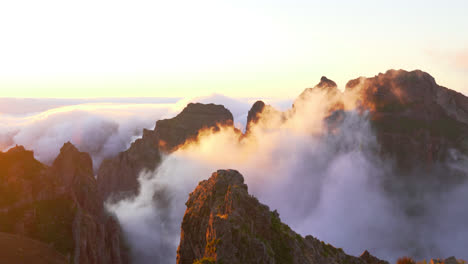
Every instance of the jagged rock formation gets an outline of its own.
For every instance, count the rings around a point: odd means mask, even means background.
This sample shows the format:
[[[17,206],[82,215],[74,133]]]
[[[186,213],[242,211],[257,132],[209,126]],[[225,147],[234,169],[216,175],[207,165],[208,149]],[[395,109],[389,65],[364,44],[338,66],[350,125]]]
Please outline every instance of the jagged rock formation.
[[[449,148],[457,148],[465,152],[468,146],[468,98],[459,93],[437,85],[433,77],[426,73],[418,70],[410,72],[402,70],[391,70],[371,78],[360,78],[347,82],[344,96],[356,97],[358,104],[371,111],[371,120],[377,132],[378,139],[384,152],[394,157],[402,168],[409,168],[416,163],[432,164],[438,161],[443,161],[448,155]]]
[[[246,128],[246,133],[248,133],[249,132],[252,125],[257,123],[260,118],[260,115],[263,111],[266,105],[265,104],[263,101],[256,101],[248,112]]]
[[[98,182],[99,190],[105,200],[113,195],[115,199],[119,199],[128,195],[136,194],[138,190],[138,175],[143,169],[153,170],[159,165],[163,153],[169,153],[173,151],[190,139],[196,138],[200,129],[212,129],[217,130],[221,126],[233,126],[233,116],[224,106],[220,105],[210,104],[190,103],[184,108],[182,112],[175,117],[171,119],[160,120],[156,122],[156,126],[154,130],[144,130],[142,138],[135,141],[128,150],[120,153],[114,158],[103,161],[98,172]]]
[[[160,144],[166,152],[170,152],[179,146],[183,144],[188,140],[196,138],[196,137],[201,129],[210,129],[219,130],[220,126],[233,126],[233,117],[230,111],[221,105],[194,103],[190,103],[184,108],[182,112],[172,119],[167,119],[156,121],[155,133],[157,133],[161,142],[163,143]]]
[[[327,113],[331,114],[333,111],[344,108],[341,91],[338,88],[335,82],[331,80],[324,76],[322,76],[320,81],[317,85],[312,88],[308,88],[303,91],[293,103],[293,111],[304,107],[308,105],[313,101],[312,103],[317,104],[322,104],[326,105],[326,109],[324,109]]]
[[[450,155],[450,150],[455,149],[468,154],[468,97],[444,87],[437,85],[433,77],[422,71],[389,70],[374,77],[368,78],[362,77],[349,81],[343,93],[338,89],[336,83],[323,76],[320,81],[315,87],[305,89],[294,102],[292,109],[284,114],[286,118],[296,111],[307,113],[311,111],[324,111],[327,126],[337,128],[344,117],[343,113],[348,110],[369,111],[369,118],[376,132],[377,138],[381,148],[381,154],[395,160],[399,168],[407,172],[417,166],[427,167],[446,160]],[[251,108],[252,116],[247,125],[247,129],[257,123],[262,123],[260,112],[265,108],[258,104]],[[320,104],[324,109],[316,107]]]
[[[65,143],[52,166],[48,167],[35,160],[32,151],[28,151],[21,147],[16,147],[5,153],[0,153],[0,190],[2,190],[2,201],[0,207],[0,231],[28,237],[48,244],[65,256],[72,263],[125,263],[126,259],[119,225],[116,220],[105,212],[102,199],[98,193],[96,181],[93,175],[92,161],[88,154],[80,152],[70,143]],[[5,190],[7,195],[3,195]]]
[[[177,264],[208,263],[279,263],[283,264],[292,263],[368,263],[383,264],[388,263],[371,256],[367,251],[361,258],[346,255],[342,250],[320,241],[310,236],[302,237],[282,223],[277,212],[271,212],[267,206],[262,204],[254,197],[248,194],[248,189],[241,174],[234,170],[218,170],[207,180],[200,182],[197,188],[191,193],[187,202],[187,209],[184,216],[181,229],[181,238],[177,256]]]

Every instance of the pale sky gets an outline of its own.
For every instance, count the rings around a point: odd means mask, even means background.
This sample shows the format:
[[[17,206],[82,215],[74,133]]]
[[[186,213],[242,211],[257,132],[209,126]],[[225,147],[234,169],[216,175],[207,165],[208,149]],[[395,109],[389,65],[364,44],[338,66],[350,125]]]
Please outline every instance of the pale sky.
[[[372,76],[391,68],[412,70],[419,69],[429,72],[440,85],[468,94],[468,1],[399,1],[337,1],[274,0],[196,1],[106,1],[92,0],[68,1],[64,0],[26,1],[0,1],[0,97],[175,97],[198,96],[216,93],[236,97],[295,97],[305,88],[315,85],[323,75],[335,80],[342,89],[348,80],[361,76]]]

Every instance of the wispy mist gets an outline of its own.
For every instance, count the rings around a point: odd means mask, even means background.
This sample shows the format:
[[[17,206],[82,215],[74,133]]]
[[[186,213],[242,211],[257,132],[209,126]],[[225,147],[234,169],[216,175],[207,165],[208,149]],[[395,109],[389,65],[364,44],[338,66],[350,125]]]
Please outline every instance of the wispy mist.
[[[325,119],[327,106],[321,104],[320,95],[316,99],[305,102],[296,102],[296,109],[285,113],[263,113],[262,121],[253,127],[251,135],[239,141],[238,135],[231,129],[227,128],[215,134],[205,130],[196,142],[191,142],[165,159],[156,171],[141,173],[140,180],[142,191],[137,197],[107,206],[118,216],[131,243],[136,263],[150,263],[156,259],[168,263],[174,262],[180,233],[180,225],[185,209],[185,200],[200,180],[208,178],[213,171],[222,168],[233,168],[239,170],[244,176],[250,192],[262,202],[279,211],[282,220],[303,235],[309,234],[343,249],[350,254],[359,255],[366,249],[378,257],[392,261],[401,256],[410,255],[416,258],[443,257],[454,255],[460,258],[467,258],[465,247],[468,243],[467,229],[463,219],[468,219],[468,211],[463,203],[468,200],[467,185],[463,184],[438,190],[434,189],[434,183],[421,181],[416,184],[402,181],[390,160],[383,160],[378,154],[379,145],[366,114],[353,111],[343,112],[337,120]],[[387,188],[388,181],[398,184],[415,184],[419,191],[418,196],[404,188]],[[462,159],[453,158],[450,166],[465,167]],[[410,212],[415,207],[422,208],[417,214]],[[436,169],[433,174],[439,173]]]
[[[0,150],[5,150],[15,145],[22,145],[29,149],[34,150],[36,158],[42,162],[50,164],[58,154],[61,146],[68,141],[76,145],[80,151],[89,152],[93,159],[94,166],[97,167],[104,158],[108,158],[128,148],[133,139],[141,135],[143,128],[154,129],[155,120],[174,116],[177,112],[173,105],[157,104],[84,104],[85,105],[68,106],[51,109],[43,112],[23,115],[0,115]]]

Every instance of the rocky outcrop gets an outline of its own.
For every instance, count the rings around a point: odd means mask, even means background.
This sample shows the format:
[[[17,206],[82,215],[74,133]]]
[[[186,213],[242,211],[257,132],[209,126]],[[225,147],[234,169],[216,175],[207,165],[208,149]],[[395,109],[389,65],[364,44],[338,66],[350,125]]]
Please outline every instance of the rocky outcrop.
[[[0,181],[1,189],[6,190],[12,188],[13,196],[6,196],[0,207],[0,231],[19,235],[37,240],[50,245],[72,263],[127,263],[119,223],[104,210],[102,198],[98,193],[96,180],[93,175],[92,161],[88,154],[80,152],[70,143],[65,143],[52,166],[48,167],[35,160],[32,152],[26,150],[22,147],[17,147],[5,153],[0,153],[0,177],[7,181]]]
[[[207,180],[200,182],[197,188],[191,193],[187,202],[187,207],[181,227],[181,236],[180,243],[177,253],[177,264],[206,263],[282,263],[370,263],[383,264],[387,262],[376,259],[367,253],[360,258],[347,255],[340,249],[324,243],[311,236],[302,237],[280,221],[279,214],[275,211],[271,212],[267,206],[262,204],[254,197],[248,194],[248,189],[241,174],[234,170],[218,170]]]
[[[263,101],[256,101],[248,112],[246,128],[246,132],[247,134],[250,130],[251,126],[257,123],[260,118],[260,115],[263,111],[266,105],[265,104]]]
[[[219,130],[220,126],[233,126],[233,117],[230,111],[221,105],[194,103],[190,103],[184,108],[182,112],[175,117],[171,119],[158,120],[156,123],[155,131],[158,135],[161,148],[167,152],[171,152],[188,140],[196,138],[200,130],[207,129]]]
[[[293,104],[293,111],[307,111],[307,109],[303,109],[308,107],[312,104],[318,104],[323,105],[324,109],[323,110],[328,114],[332,114],[334,111],[339,110],[344,108],[344,106],[341,92],[338,88],[335,82],[331,80],[324,76],[322,76],[320,81],[317,85],[312,88],[308,88],[303,91],[296,99]]]
[[[377,132],[377,136],[383,150],[383,154],[390,155],[397,160],[400,168],[410,168],[415,164],[422,164],[430,165],[443,160],[449,156],[448,150],[456,148],[466,152],[468,140],[468,98],[456,92],[437,85],[433,77],[426,73],[418,70],[410,72],[402,70],[391,70],[371,78],[359,78],[348,82],[344,93],[345,97],[355,98],[358,105],[370,110],[372,122]]]
[[[156,126],[154,130],[144,130],[142,138],[135,141],[128,150],[120,153],[114,158],[106,160],[101,164],[98,173],[98,182],[99,190],[104,199],[113,198],[117,200],[127,196],[136,194],[138,191],[138,175],[143,170],[154,170],[159,164],[164,153],[169,153],[175,150],[182,145],[188,140],[196,138],[201,129],[211,129],[218,130],[222,126],[233,126],[233,116],[224,106],[220,105],[210,104],[190,103],[175,117],[171,119],[160,120],[156,122]]]
[[[468,97],[444,87],[437,85],[433,77],[427,73],[420,71],[390,70],[370,78],[361,77],[347,82],[345,91],[341,92],[333,81],[323,76],[315,87],[305,89],[294,102],[293,107],[289,113],[294,113],[298,111],[304,114],[320,111],[325,112],[325,124],[332,131],[344,121],[344,111],[356,110],[362,113],[367,112],[376,134],[380,149],[380,154],[396,161],[397,167],[403,171],[410,171],[416,167],[429,167],[435,164],[443,162],[450,156],[450,151],[456,149],[466,154],[468,153]],[[255,122],[261,123],[262,119]]]

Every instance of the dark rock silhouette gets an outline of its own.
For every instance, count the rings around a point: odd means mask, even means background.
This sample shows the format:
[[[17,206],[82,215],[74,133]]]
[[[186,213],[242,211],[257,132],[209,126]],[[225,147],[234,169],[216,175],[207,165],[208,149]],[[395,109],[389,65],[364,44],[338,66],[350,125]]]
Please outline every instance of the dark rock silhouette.
[[[263,101],[256,101],[248,112],[246,129],[246,133],[250,132],[250,128],[253,124],[257,123],[260,117],[260,115],[263,111],[266,105],[265,104]]]

